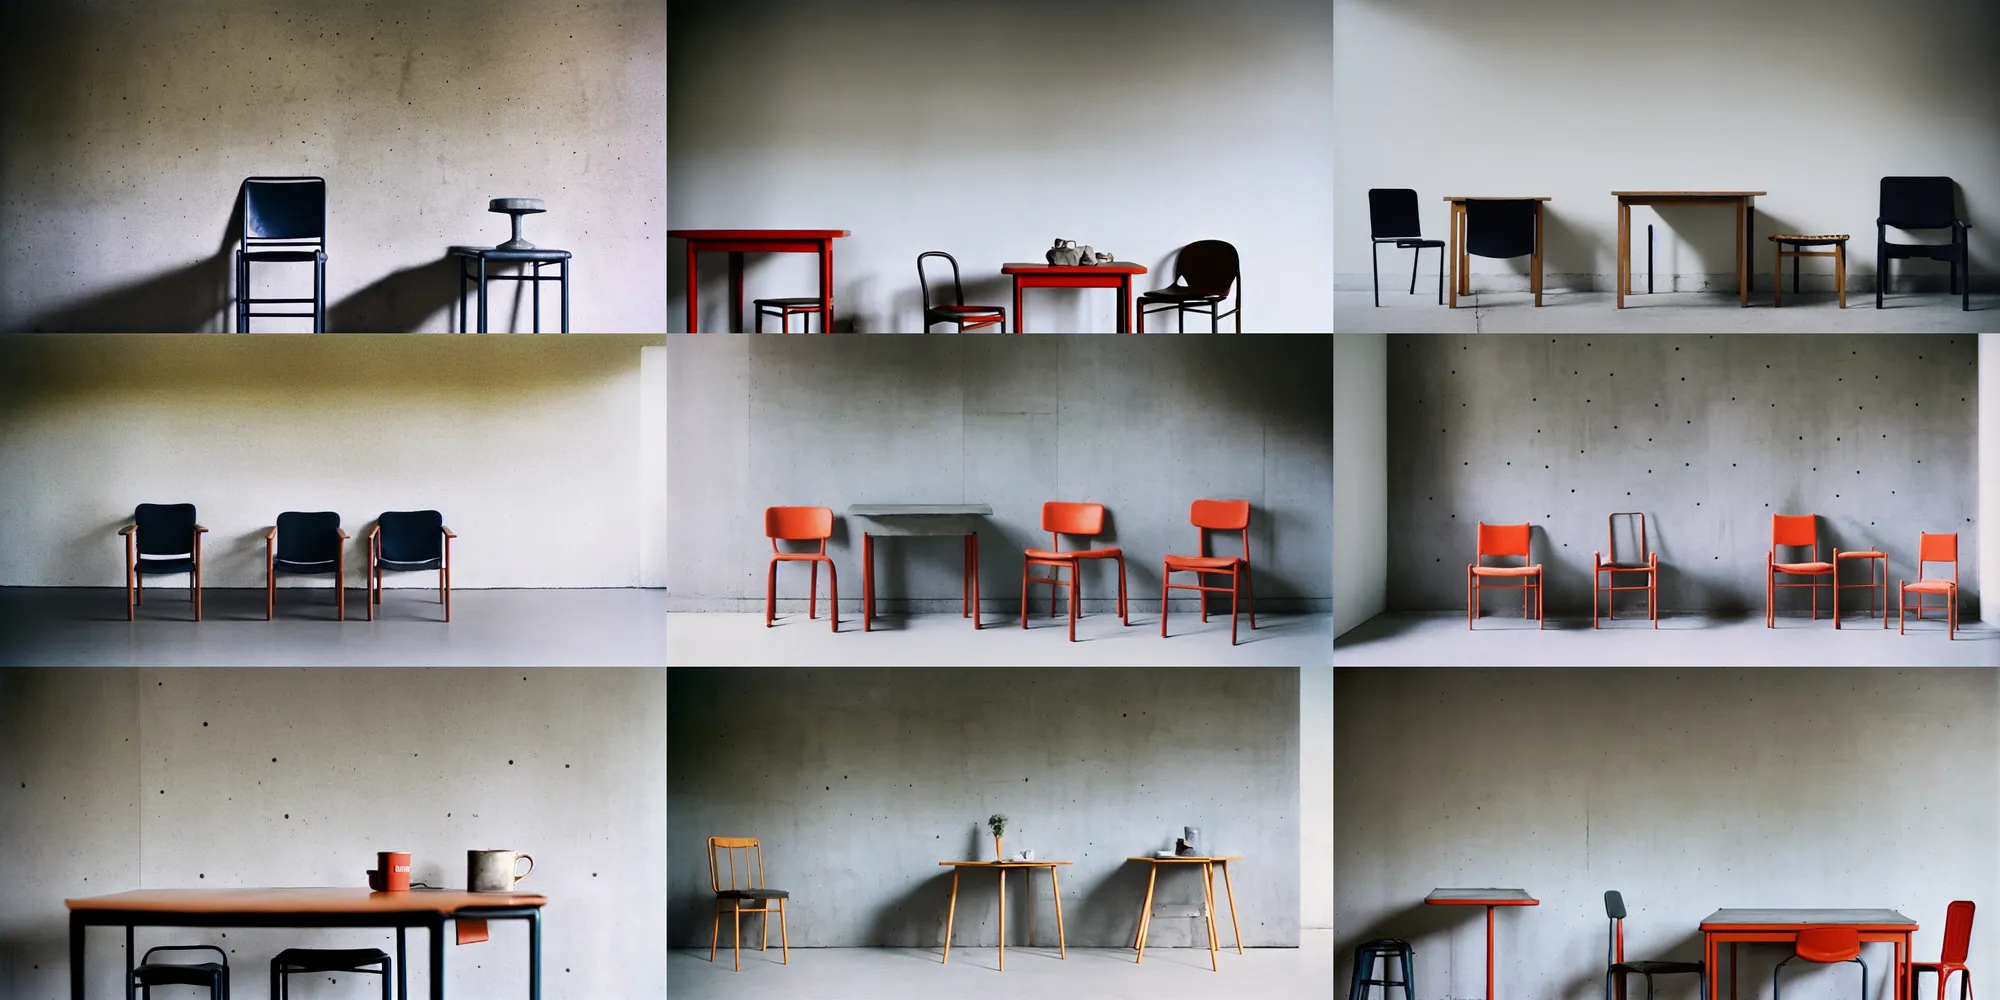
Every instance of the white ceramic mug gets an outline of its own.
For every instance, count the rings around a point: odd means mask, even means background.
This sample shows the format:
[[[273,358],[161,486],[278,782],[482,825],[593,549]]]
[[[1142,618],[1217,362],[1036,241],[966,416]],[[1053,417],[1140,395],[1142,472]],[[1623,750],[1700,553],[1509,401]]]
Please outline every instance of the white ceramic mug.
[[[533,857],[525,853],[502,850],[469,850],[467,883],[470,891],[511,891],[516,883],[532,872],[534,865]],[[523,859],[528,860],[528,871],[517,872],[518,862]]]

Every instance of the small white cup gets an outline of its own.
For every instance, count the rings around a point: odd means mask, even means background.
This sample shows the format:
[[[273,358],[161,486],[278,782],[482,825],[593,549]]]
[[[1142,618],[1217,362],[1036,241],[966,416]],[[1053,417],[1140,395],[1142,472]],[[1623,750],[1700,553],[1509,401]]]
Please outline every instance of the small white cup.
[[[1035,853],[1031,850],[1021,850],[1018,860],[1025,861],[1032,861]]]

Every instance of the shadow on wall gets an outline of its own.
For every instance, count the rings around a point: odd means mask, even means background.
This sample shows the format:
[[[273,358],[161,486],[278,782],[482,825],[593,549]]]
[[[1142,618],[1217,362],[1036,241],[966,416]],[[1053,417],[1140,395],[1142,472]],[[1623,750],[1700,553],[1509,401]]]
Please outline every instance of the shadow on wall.
[[[436,260],[390,273],[328,307],[328,327],[329,331],[378,333],[416,331],[441,310],[452,310],[458,298],[452,284],[459,275],[457,258],[447,255]],[[447,316],[447,329],[455,329],[455,315]]]
[[[241,198],[236,199],[214,255],[157,276],[88,297],[28,319],[17,332],[69,332],[188,333],[227,332],[233,328],[233,249],[242,224]]]

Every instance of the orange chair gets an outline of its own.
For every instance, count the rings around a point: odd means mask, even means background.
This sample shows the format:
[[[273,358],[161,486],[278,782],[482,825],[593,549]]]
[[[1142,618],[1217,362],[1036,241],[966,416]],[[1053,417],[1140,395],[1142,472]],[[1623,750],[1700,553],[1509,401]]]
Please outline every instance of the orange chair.
[[[1238,599],[1248,608],[1251,630],[1256,628],[1250,576],[1250,556],[1248,538],[1250,501],[1201,499],[1192,502],[1189,520],[1197,527],[1201,554],[1197,556],[1167,555],[1164,559],[1161,618],[1161,637],[1168,635],[1168,601],[1171,589],[1191,589],[1200,592],[1202,622],[1207,622],[1209,613],[1205,593],[1230,593],[1232,600],[1231,645],[1237,644]],[[1209,556],[1209,535],[1211,531],[1240,531],[1243,547],[1242,556]],[[1194,572],[1198,581],[1193,584],[1170,583],[1174,571]],[[1209,574],[1228,574],[1231,585],[1227,588],[1205,585]]]
[[[1866,963],[1860,958],[1861,944],[1858,930],[1852,926],[1820,926],[1801,928],[1796,935],[1793,955],[1781,960],[1773,970],[1773,1000],[1781,1000],[1779,972],[1795,957],[1818,964],[1831,964],[1853,962],[1861,967],[1861,989],[1856,1000],[1867,1000],[1869,995],[1867,987],[1868,972]]]
[[[732,914],[735,928],[734,948],[735,970],[740,972],[741,916],[746,913],[762,914],[760,951],[768,949],[768,914],[773,912],[771,904],[776,901],[781,923],[781,946],[784,964],[788,965],[788,931],[785,907],[789,891],[769,889],[764,877],[760,843],[757,838],[709,837],[707,841],[712,888],[716,904],[711,943],[711,963],[715,958],[719,935],[719,921],[726,901]],[[744,867],[745,887],[740,889],[736,886],[735,850],[755,850],[757,863],[756,878],[752,882],[747,854]],[[730,887],[725,889],[720,885],[716,852],[718,848],[725,850],[731,876]],[[761,901],[761,908],[747,908],[742,905],[749,901]],[[811,510],[815,508],[773,508]]]
[[[774,552],[767,569],[766,626],[772,627],[776,592],[776,570],[780,562],[807,561],[811,571],[809,595],[809,618],[816,618],[817,567],[822,561],[828,565],[830,582],[830,623],[832,632],[838,632],[838,606],[837,577],[834,562],[826,551],[826,544],[832,533],[833,517],[830,508],[805,506],[775,506],[765,510],[765,531]],[[784,552],[778,548],[778,540],[820,541],[818,552]]]
[[[1976,907],[1972,901],[1961,900],[1949,903],[1940,960],[1936,962],[1910,962],[1910,992],[1912,999],[1917,995],[1916,980],[1918,973],[1925,971],[1934,972],[1938,977],[1938,1000],[1943,1000],[1947,981],[1954,970],[1961,974],[1961,1000],[1971,1000],[1970,973],[1965,963],[1969,948],[1969,939]]]
[[[1816,514],[1802,515],[1773,515],[1771,548],[1767,553],[1766,628],[1775,628],[1775,599],[1778,588],[1809,587],[1813,598],[1813,619],[1817,621],[1817,589],[1821,586],[1831,586],[1835,580],[1835,563],[1820,560]],[[1810,547],[1813,551],[1812,562],[1779,562],[1777,550],[1781,547]],[[1780,574],[1811,577],[1806,583],[1779,583],[1775,577]]]
[[[1531,590],[1534,598],[1534,611],[1538,629],[1544,627],[1543,566],[1534,563],[1518,566],[1486,566],[1479,561],[1488,556],[1530,559],[1531,525],[1526,523],[1515,525],[1491,525],[1479,522],[1475,563],[1468,565],[1468,629],[1472,628],[1480,609],[1480,592],[1485,589],[1519,589],[1523,591],[1523,618],[1528,616]],[[1488,578],[1518,578],[1522,583],[1512,586],[1485,584],[1480,581]]]
[[[1123,624],[1130,626],[1127,603],[1125,566],[1120,548],[1086,549],[1060,552],[1060,534],[1095,536],[1103,531],[1104,507],[1100,504],[1049,501],[1042,506],[1041,527],[1052,534],[1051,550],[1026,549],[1022,585],[1022,629],[1027,629],[1030,583],[1038,583],[1050,585],[1050,618],[1056,615],[1057,587],[1070,587],[1069,616],[1069,641],[1074,641],[1080,594],[1080,564],[1084,559],[1116,559],[1118,570],[1118,612]],[[1048,567],[1052,575],[1048,577],[1032,576],[1034,566]],[[1054,574],[1065,568],[1070,571],[1067,582]]]
[[[1945,595],[1946,603],[1942,610],[1946,612],[1949,639],[1955,639],[1958,599],[1958,535],[1920,533],[1919,578],[1917,582],[1900,581],[1899,608],[1899,634],[1904,634],[1905,616],[1909,610],[1908,595],[1915,592],[1918,596],[1918,602],[1914,609],[1922,622],[1925,610],[1939,609],[1934,606],[1927,608],[1923,603],[1923,595],[1933,593]],[[1924,564],[1931,562],[1950,562],[1954,571],[1951,580],[1924,578]]]
[[[1657,554],[1648,548],[1644,513],[1638,512],[1617,512],[1608,517],[1608,547],[1612,561],[1604,561],[1601,553],[1593,553],[1593,629],[1598,628],[1599,612],[1598,596],[1601,591],[1605,594],[1604,608],[1607,616],[1615,621],[1615,593],[1621,591],[1642,591],[1647,595],[1648,615],[1654,629],[1658,628],[1657,592],[1658,572]],[[1636,560],[1620,561],[1615,528],[1618,517],[1637,518],[1639,547]],[[1645,575],[1645,583],[1634,586],[1617,586],[1615,582],[1619,573]]]

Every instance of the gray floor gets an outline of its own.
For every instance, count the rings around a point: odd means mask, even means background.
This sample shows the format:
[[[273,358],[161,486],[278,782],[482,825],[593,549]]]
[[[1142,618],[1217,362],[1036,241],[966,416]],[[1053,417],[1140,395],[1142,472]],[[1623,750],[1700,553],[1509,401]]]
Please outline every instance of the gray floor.
[[[1498,292],[1461,296],[1456,310],[1437,304],[1434,271],[1428,290],[1420,279],[1416,295],[1407,293],[1408,285],[1385,281],[1378,309],[1368,290],[1335,292],[1335,330],[1344,333],[1582,333],[1661,332],[1718,333],[1751,332],[1829,333],[1884,332],[1980,332],[2000,326],[1995,295],[1974,293],[1970,311],[1960,311],[1958,297],[1936,292],[1891,296],[1880,311],[1873,308],[1873,293],[1848,295],[1848,309],[1839,309],[1832,293],[1787,294],[1782,308],[1771,308],[1769,290],[1752,294],[1750,308],[1742,308],[1735,293],[1686,292],[1628,296],[1626,309],[1618,310],[1610,292],[1545,292],[1542,307],[1536,308],[1527,292]]]
[[[996,949],[953,947],[950,964],[941,964],[938,949],[791,949],[789,965],[780,964],[775,932],[769,952],[744,951],[741,972],[734,972],[726,940],[712,965],[706,949],[668,953],[669,994],[677,1000],[876,1000],[921,997],[961,1000],[1203,1000],[1238,997],[1265,1000],[1312,1000],[1334,996],[1332,932],[1307,930],[1298,949],[1226,949],[1218,959],[1219,971],[1211,971],[1207,949],[1148,947],[1143,963],[1134,963],[1131,949],[1069,949],[1065,960],[1052,948],[1008,947],[1006,971],[996,971]]]
[[[280,588],[276,620],[266,621],[263,589],[205,590],[203,622],[193,623],[185,587],[151,586],[137,621],[127,622],[122,588],[0,588],[0,665],[131,665],[156,666],[298,665],[663,666],[666,662],[665,591],[630,589],[554,590],[454,590],[451,623],[442,623],[436,590],[390,589],[373,622],[366,621],[365,590],[349,590],[346,621],[336,621],[329,588]]]
[[[1725,665],[1790,666],[2000,666],[2000,630],[1980,622],[1961,622],[1956,641],[1948,641],[1942,621],[1910,622],[1908,635],[1899,635],[1892,619],[1885,631],[1881,619],[1843,617],[1841,631],[1833,630],[1831,619],[1780,618],[1776,629],[1765,629],[1761,613],[1741,620],[1663,614],[1657,631],[1642,620],[1610,622],[1593,631],[1589,619],[1548,619],[1544,631],[1517,616],[1482,616],[1475,631],[1468,630],[1464,611],[1429,614],[1388,614],[1375,617],[1337,638],[1333,663],[1352,666],[1403,665],[1454,666],[1522,665],[1545,666],[1625,665],[1672,666]]]
[[[1231,647],[1228,616],[1213,614],[1205,625],[1198,613],[1175,611],[1169,622],[1170,637],[1160,638],[1158,613],[1132,613],[1130,627],[1122,626],[1115,614],[1097,613],[1078,620],[1076,643],[1067,642],[1067,618],[1031,617],[1029,630],[1022,630],[1018,616],[983,615],[980,631],[956,613],[877,619],[873,630],[864,634],[859,617],[843,617],[838,635],[830,633],[826,617],[810,620],[802,613],[780,617],[774,627],[765,627],[762,613],[683,613],[668,615],[668,652],[672,663],[684,665],[1005,666],[1172,666],[1176,665],[1327,666],[1332,652],[1331,615],[1260,615],[1254,632],[1245,616],[1238,623],[1238,645]]]

